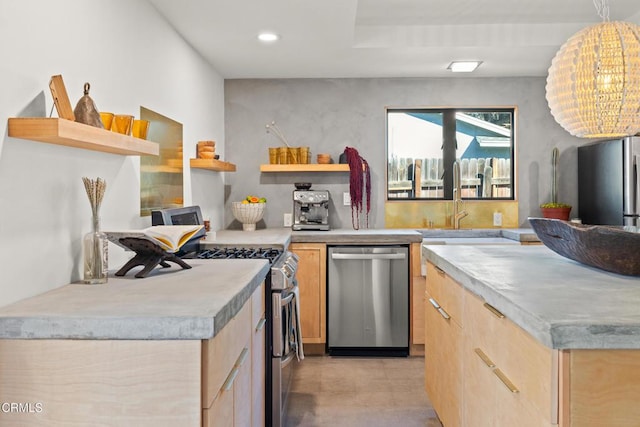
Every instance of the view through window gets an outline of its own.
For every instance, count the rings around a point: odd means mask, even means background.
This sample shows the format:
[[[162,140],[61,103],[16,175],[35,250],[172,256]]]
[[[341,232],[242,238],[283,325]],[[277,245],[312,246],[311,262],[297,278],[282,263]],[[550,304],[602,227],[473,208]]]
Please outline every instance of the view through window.
[[[387,109],[387,148],[388,160],[387,179],[388,183],[387,198],[391,200],[404,199],[453,199],[453,162],[457,159],[460,163],[462,197],[466,199],[514,199],[514,122],[515,108],[420,108],[416,109]]]

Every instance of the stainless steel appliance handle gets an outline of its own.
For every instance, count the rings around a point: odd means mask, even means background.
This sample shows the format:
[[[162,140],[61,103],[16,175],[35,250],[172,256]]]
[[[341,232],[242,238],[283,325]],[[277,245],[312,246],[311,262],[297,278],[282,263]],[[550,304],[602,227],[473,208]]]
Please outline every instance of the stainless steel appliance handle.
[[[361,254],[341,253],[337,253],[333,252],[331,256],[332,259],[351,260],[365,260],[388,259],[404,259],[406,258],[404,253],[398,253],[376,254]]]
[[[282,307],[285,307],[291,304],[295,294],[291,293],[283,299],[280,293],[273,293],[272,299],[273,309],[273,316],[272,349],[273,356],[282,356],[282,354],[285,350],[285,339],[282,327],[282,323],[284,319],[282,319]]]
[[[280,293],[272,293],[272,302],[273,312],[272,316],[273,320],[272,335],[272,355],[277,357],[281,356],[284,347],[282,332],[282,323],[281,316],[282,318],[281,307],[281,297]]]
[[[280,306],[283,307],[287,305],[291,302],[294,297],[295,294],[294,293],[290,293],[287,297],[283,298],[281,298],[281,302]]]
[[[281,360],[281,365],[280,363],[281,369],[283,369],[289,364],[290,364],[293,359],[295,355],[295,352],[291,351],[284,359]]]

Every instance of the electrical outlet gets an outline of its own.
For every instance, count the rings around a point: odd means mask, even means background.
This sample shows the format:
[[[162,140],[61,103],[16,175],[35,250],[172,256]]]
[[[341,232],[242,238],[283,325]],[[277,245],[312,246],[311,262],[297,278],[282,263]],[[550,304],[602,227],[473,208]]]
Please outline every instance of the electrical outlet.
[[[290,213],[284,213],[284,216],[283,221],[284,227],[291,227],[292,225],[292,214]]]
[[[351,204],[351,200],[350,193],[348,192],[344,192],[343,195],[343,205],[346,206],[350,206]]]
[[[497,227],[503,226],[502,225],[502,214],[499,212],[494,212],[493,217],[493,225]]]

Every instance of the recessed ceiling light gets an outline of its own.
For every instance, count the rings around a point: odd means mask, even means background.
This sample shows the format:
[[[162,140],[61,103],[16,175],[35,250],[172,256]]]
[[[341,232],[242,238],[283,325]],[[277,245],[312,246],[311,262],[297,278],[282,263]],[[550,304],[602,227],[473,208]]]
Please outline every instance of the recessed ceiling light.
[[[277,34],[268,32],[264,32],[259,34],[258,37],[259,40],[265,42],[273,42],[278,40],[279,36]]]
[[[446,68],[454,72],[471,72],[475,70],[483,61],[454,61]]]

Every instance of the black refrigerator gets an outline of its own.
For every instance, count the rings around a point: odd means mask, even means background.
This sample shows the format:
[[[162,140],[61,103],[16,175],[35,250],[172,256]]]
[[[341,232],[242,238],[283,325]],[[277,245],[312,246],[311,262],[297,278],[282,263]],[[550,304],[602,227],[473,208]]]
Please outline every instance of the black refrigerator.
[[[638,163],[640,159],[640,136],[634,136],[591,143],[578,147],[578,193],[579,215],[584,224],[611,225],[631,226],[638,227],[640,191],[638,172]]]

